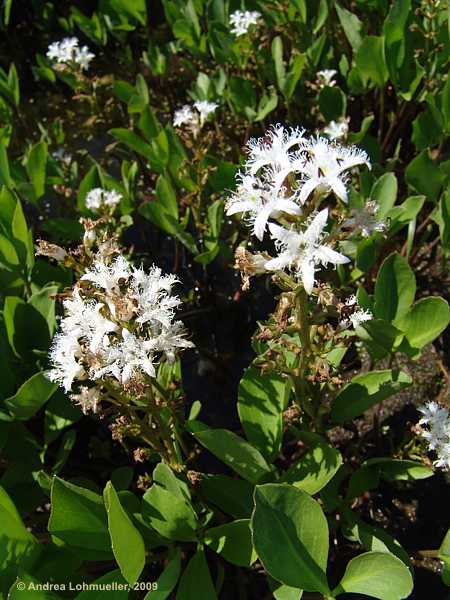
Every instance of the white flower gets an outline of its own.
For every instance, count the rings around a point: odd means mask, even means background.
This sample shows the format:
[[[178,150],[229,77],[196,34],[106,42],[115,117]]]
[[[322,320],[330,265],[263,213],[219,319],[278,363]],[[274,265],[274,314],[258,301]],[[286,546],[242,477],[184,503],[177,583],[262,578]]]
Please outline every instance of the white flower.
[[[257,178],[250,175],[240,174],[240,181],[236,190],[226,204],[226,211],[227,215],[232,215],[238,213],[246,213],[248,216],[248,220],[252,227],[254,235],[260,240],[262,240],[267,226],[268,220],[272,217],[276,218],[283,213],[293,215],[297,215],[301,214],[301,209],[292,199],[283,195],[284,188],[282,186],[283,182],[279,176],[279,172],[268,170],[265,178],[261,177]]]
[[[198,121],[198,116],[190,105],[186,104],[181,108],[175,111],[174,116],[173,123],[174,127],[180,127],[186,124],[191,125],[195,125]]]
[[[98,413],[100,405],[101,398],[101,394],[97,387],[93,387],[89,388],[86,386],[80,386],[80,393],[70,395],[71,400],[76,404],[80,406],[82,411],[85,415],[91,413]]]
[[[55,42],[49,45],[46,55],[49,59],[60,64],[74,63],[79,65],[82,70],[88,69],[90,63],[95,56],[94,54],[90,52],[87,46],[79,47],[79,40],[75,37],[70,38],[65,38],[60,42]]]
[[[324,69],[326,70],[321,70],[317,72],[317,80],[320,87],[328,87],[326,86],[333,87],[336,83],[334,77],[337,73],[337,71],[332,69]]]
[[[48,379],[62,386],[66,392],[70,391],[74,380],[79,379],[86,375],[83,365],[78,360],[82,354],[80,345],[76,336],[65,333],[60,333],[55,336],[49,355],[53,368],[45,374]]]
[[[78,46],[79,42],[75,36],[70,38],[65,38],[61,41],[50,44],[48,49],[46,55],[49,59],[55,61],[59,63],[63,63],[70,62],[74,60],[75,52]]]
[[[261,15],[258,11],[245,11],[235,10],[230,16],[229,20],[232,27],[230,30],[234,35],[239,36],[246,34],[248,30],[251,25],[256,25]]]
[[[367,309],[359,309],[351,315],[348,320],[354,328],[358,327],[362,323],[369,321],[373,319],[373,315],[371,311]],[[341,324],[344,328],[346,325],[346,319]]]
[[[120,202],[122,198],[121,194],[114,190],[109,191],[101,188],[94,188],[90,190],[86,196],[85,201],[86,207],[90,210],[94,212],[100,211],[100,210],[106,208],[104,207],[112,208],[116,207]]]
[[[422,413],[423,417],[419,421],[419,425],[426,425],[427,429],[422,429],[422,435],[427,441],[430,450],[435,451],[438,458],[434,463],[437,468],[450,469],[450,426],[449,411],[445,408],[441,407],[435,402],[430,402],[417,409]]]
[[[327,139],[319,137],[309,141],[305,146],[307,158],[297,161],[296,167],[302,174],[303,184],[299,197],[300,201],[304,203],[312,192],[316,191],[323,194],[327,194],[332,191],[342,202],[347,202],[348,197],[346,188],[347,176],[346,171],[364,163],[370,168],[370,163],[365,152],[355,147],[346,148],[338,144],[332,144]]]
[[[342,225],[343,228],[349,228],[356,232],[360,232],[363,237],[369,237],[374,232],[383,232],[386,228],[386,224],[382,221],[377,220],[376,214],[379,206],[373,201],[367,201],[363,208],[355,208],[350,211],[350,218],[346,219]]]
[[[156,373],[150,352],[149,342],[136,337],[126,329],[122,329],[122,341],[117,344],[114,344],[105,350],[104,357],[105,366],[98,369],[94,367],[91,370],[91,375],[94,380],[104,377],[106,375],[111,375],[117,379],[120,383],[125,384],[138,372],[145,373],[151,377],[155,377]]]
[[[106,265],[102,260],[97,260],[94,262],[92,270],[86,272],[81,278],[81,280],[91,281],[96,286],[103,289],[107,294],[118,293],[120,292],[120,286],[131,274],[131,266],[127,260],[124,257],[120,256],[110,265]]]
[[[190,348],[194,346],[194,344],[185,338],[185,332],[184,327],[181,321],[176,321],[171,323],[169,327],[163,327],[157,337],[149,340],[148,347],[153,349],[154,351],[161,352],[165,354],[169,362],[174,363],[176,350],[180,348]]]
[[[302,149],[306,141],[304,136],[305,130],[298,128],[292,128],[286,129],[281,125],[275,125],[264,137],[250,139],[247,145],[248,149],[248,157],[246,163],[246,169],[250,175],[254,175],[262,168],[266,166],[270,166],[286,174],[292,170],[293,159],[297,157],[296,153],[289,154],[295,149]]]
[[[96,56],[88,50],[90,49],[86,46],[84,46],[80,49],[76,49],[74,58],[75,62],[79,65],[82,70],[88,70],[90,63]]]
[[[133,295],[137,304],[137,322],[142,324],[149,323],[155,327],[162,326],[168,328],[170,327],[174,316],[174,309],[179,306],[180,302],[179,297],[171,295],[172,286],[179,281],[175,275],[163,275],[160,268],[153,266],[148,275],[141,269],[134,269],[131,284]]]
[[[218,106],[218,104],[214,102],[210,102],[206,101],[197,101],[194,103],[194,107],[198,112],[200,116],[200,123],[202,126],[208,116],[215,111]]]
[[[331,140],[339,140],[344,138],[347,136],[349,129],[349,119],[342,119],[338,122],[332,121],[323,129],[323,133]]]
[[[328,209],[323,209],[313,219],[304,232],[298,232],[286,229],[273,223],[269,223],[269,229],[277,247],[280,251],[277,257],[270,260],[265,264],[266,269],[272,271],[279,271],[288,268],[296,273],[300,278],[307,293],[311,294],[315,281],[315,272],[318,265],[327,266],[328,262],[335,265],[349,262],[348,258],[332,249],[328,246],[321,243],[328,217]]]

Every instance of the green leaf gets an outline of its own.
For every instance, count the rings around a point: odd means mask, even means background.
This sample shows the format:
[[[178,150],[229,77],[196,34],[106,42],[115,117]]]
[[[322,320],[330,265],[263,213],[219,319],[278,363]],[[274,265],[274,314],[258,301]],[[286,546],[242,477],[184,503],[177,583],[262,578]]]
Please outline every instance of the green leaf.
[[[177,548],[174,554],[165,568],[163,572],[159,577],[157,581],[157,589],[148,593],[143,600],[165,600],[170,596],[178,581],[181,569],[181,549]]]
[[[203,495],[211,502],[217,506],[224,512],[238,519],[249,518],[253,509],[253,487],[248,481],[241,479],[233,479],[225,475],[204,475],[200,483],[200,488]]]
[[[421,349],[440,335],[450,322],[450,312],[448,304],[443,298],[433,296],[421,299],[409,310],[398,323],[399,328],[403,330],[411,347]]]
[[[182,575],[177,592],[176,600],[217,600],[217,596],[203,550],[198,550],[190,560],[185,570]]]
[[[130,519],[128,515],[122,506],[115,490],[111,482],[107,482],[106,486],[103,494],[108,518],[108,526],[111,539],[111,546],[116,560],[123,576],[132,587],[138,580],[145,565],[145,547],[143,538]]]
[[[45,193],[46,173],[46,169],[48,153],[48,144],[42,141],[33,146],[29,154],[25,165],[35,193],[36,199],[38,199]]]
[[[20,569],[19,575],[15,583],[12,585],[8,595],[8,600],[28,600],[31,594],[34,600],[57,600],[61,597],[51,591],[43,589],[39,589],[39,584],[43,583],[26,572]],[[22,587],[17,585],[20,581]]]
[[[416,190],[420,194],[426,195],[429,200],[436,201],[438,197],[445,178],[443,173],[435,162],[430,157],[428,150],[424,150],[414,158],[408,165],[405,171],[405,178],[408,184]]]
[[[257,558],[256,554],[253,549],[251,536],[250,523],[249,519],[242,519],[211,528],[206,531],[204,541],[213,550],[222,556],[228,561],[238,566],[249,567]]]
[[[370,80],[376,87],[382,88],[388,80],[388,74],[384,52],[384,38],[375,36],[365,36],[355,56],[355,61],[361,79],[365,87]]]
[[[413,580],[409,570],[400,559],[389,554],[376,552],[368,552],[353,559],[348,563],[345,573],[333,595],[344,593],[358,593],[382,600],[400,600],[409,596],[413,587]]]
[[[434,473],[432,469],[420,463],[409,460],[403,460],[380,457],[381,458],[370,459],[364,462],[351,476],[346,495],[346,500],[349,501],[353,498],[359,496],[367,490],[378,488],[380,478],[390,482],[401,481],[408,481],[424,479],[433,476]]]
[[[401,70],[405,61],[406,45],[406,35],[405,28],[411,12],[411,0],[395,0],[392,4],[389,12],[386,18],[383,29],[385,45],[386,60],[391,78],[396,85],[399,78],[398,71]]]
[[[397,179],[394,173],[389,172],[382,175],[374,184],[371,190],[370,197],[373,200],[378,204],[377,218],[382,221],[395,204],[398,191],[398,186]]]
[[[320,437],[315,435],[301,432],[300,439],[311,448],[293,465],[282,475],[281,481],[288,483],[312,495],[321,490],[332,478],[342,464],[342,458],[340,453]]]
[[[63,480],[55,476],[53,481],[51,493],[51,512],[48,527],[49,532],[73,547],[79,549],[87,549],[110,553],[111,545],[107,522],[107,516],[102,497],[88,489],[83,488]]]
[[[267,460],[273,460],[278,454],[281,447],[283,420],[282,415],[287,403],[286,380],[274,373],[262,374],[259,369],[252,367],[247,369],[239,384],[238,399],[238,411],[240,420],[247,438],[253,445],[257,447]]]
[[[83,591],[76,596],[76,600],[105,600],[105,587],[108,591],[107,596],[108,600],[126,600],[129,596],[129,592],[128,585],[121,573],[120,570],[114,570],[93,581],[92,589],[88,589]],[[115,587],[121,586],[122,589],[114,589],[113,585],[110,589],[106,588],[107,584],[117,584]],[[94,589],[97,584],[98,589]]]
[[[14,188],[14,183],[11,177],[8,158],[6,147],[4,142],[0,137],[0,186],[4,185],[8,188]]]
[[[384,261],[378,274],[375,286],[375,296],[374,313],[375,317],[381,319],[392,322],[396,324],[397,320],[404,316],[412,304],[415,296],[416,288],[415,276],[408,263],[402,256],[396,253],[392,253]]]
[[[284,62],[283,59],[283,45],[281,36],[276,36],[272,42],[271,48],[272,56],[274,63],[276,77],[277,81],[278,88],[282,93],[284,88],[286,75]]]
[[[33,293],[29,300],[29,304],[31,305],[40,313],[47,323],[49,334],[52,338],[57,326],[55,314],[55,298],[51,297],[58,292],[58,286],[52,285],[47,285],[37,292]]]
[[[253,483],[255,483],[270,473],[271,469],[259,451],[244,440],[232,432],[224,429],[210,429],[197,422],[190,422],[189,426],[193,434],[199,442],[217,457],[245,479]]]
[[[15,395],[5,400],[5,404],[8,409],[15,418],[21,420],[27,420],[33,416],[49,399],[54,393],[58,387],[57,384],[51,382],[46,376],[44,372],[40,372],[35,374],[25,382],[21,386]]]
[[[326,573],[329,543],[329,535],[327,521],[319,504],[306,493],[292,486],[272,484],[268,484],[255,487],[255,509],[252,517],[253,545],[264,567],[272,577],[289,586],[313,592],[320,592],[325,595],[329,595]]]
[[[439,559],[443,562],[442,579],[445,585],[450,586],[450,528],[446,534],[443,540],[439,549]]]
[[[5,301],[3,314],[9,342],[11,347],[17,356],[22,357],[30,357],[32,349],[47,350],[50,342],[49,332],[47,323],[40,313],[31,304],[24,302],[21,298],[14,296],[7,296]]]
[[[406,225],[408,225],[415,220],[422,208],[427,197],[423,196],[412,196],[408,198],[400,205],[395,206],[386,214],[386,219],[389,224],[389,235],[394,235]]]
[[[389,553],[400,559],[407,567],[411,567],[411,561],[407,553],[396,539],[380,528],[368,524],[356,517],[355,513],[348,510],[344,514],[344,536],[352,542],[356,541],[362,545],[365,550],[369,551]]]
[[[441,96],[441,110],[444,121],[444,129],[448,132],[450,129],[450,78],[447,74],[447,79],[444,86]]]
[[[277,107],[278,103],[278,97],[275,91],[269,95],[264,94],[260,100],[258,106],[257,115],[254,122],[258,122],[264,120],[268,114],[270,114]]]
[[[139,136],[131,130],[122,128],[116,128],[109,130],[109,133],[118,140],[126,144],[130,148],[148,160],[153,154],[152,147]]]
[[[184,541],[196,541],[197,516],[192,506],[187,498],[180,494],[179,490],[168,489],[156,482],[145,493],[142,500],[142,515],[145,521],[161,535],[169,539]]]
[[[228,84],[229,88],[229,94],[230,100],[237,113],[246,113],[246,109],[250,109],[252,110],[256,109],[256,93],[251,83],[246,79],[239,77],[231,77]]]
[[[289,70],[287,74],[283,90],[283,94],[287,100],[290,100],[294,93],[298,82],[307,63],[307,59],[305,54],[296,54],[291,61]]]
[[[340,88],[336,87],[325,86],[325,87],[321,89],[318,100],[320,109],[326,121],[338,121],[341,117],[345,116],[346,110],[346,97]]]
[[[352,48],[353,52],[357,52],[362,43],[363,35],[363,25],[357,15],[342,7],[336,2],[335,7],[339,20],[346,36]]]
[[[399,370],[387,370],[373,371],[366,374],[361,374],[354,377],[351,382],[342,388],[334,400],[331,407],[331,417],[333,422],[338,423],[342,423],[349,421],[363,413],[369,408],[392,395],[397,393],[412,383],[412,379],[406,374]]]
[[[3,487],[0,486],[0,521],[2,524],[0,531],[0,585],[3,586],[3,583],[10,583],[11,579],[15,574],[18,567],[33,557],[38,553],[39,547],[38,542],[25,526],[13,502]]]
[[[169,214],[178,221],[179,215],[177,200],[175,192],[168,177],[160,175],[157,180],[155,190],[156,195],[164,211]]]

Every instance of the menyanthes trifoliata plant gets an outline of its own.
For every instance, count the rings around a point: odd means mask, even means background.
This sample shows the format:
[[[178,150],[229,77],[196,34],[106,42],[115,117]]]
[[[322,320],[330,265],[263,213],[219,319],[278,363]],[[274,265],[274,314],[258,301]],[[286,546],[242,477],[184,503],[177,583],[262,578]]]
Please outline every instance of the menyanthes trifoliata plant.
[[[174,364],[180,351],[193,346],[181,321],[175,318],[181,301],[172,291],[179,281],[175,275],[163,273],[155,264],[147,270],[142,267],[137,268],[121,254],[118,246],[106,239],[105,233],[100,230],[94,246],[86,243],[74,253],[69,253],[55,245],[40,241],[38,252],[72,267],[79,277],[72,290],[63,293],[63,315],[60,321],[60,329],[54,338],[50,353],[51,368],[47,373],[48,379],[59,384],[84,413],[111,414],[116,418],[111,426],[115,439],[121,441],[128,436],[136,438],[160,453],[173,466],[178,465],[179,451],[172,434],[177,417],[175,407],[171,407],[172,393],[158,383],[159,369]],[[159,413],[163,407],[174,409],[169,424],[163,425]],[[95,231],[95,222],[88,221],[89,226]]]
[[[333,367],[327,353],[334,347],[348,345],[360,326],[374,318],[369,309],[359,305],[355,295],[344,289],[331,269],[343,268],[352,261],[345,253],[345,245],[364,238],[376,232],[381,236],[385,225],[377,219],[377,206],[373,200],[358,208],[350,204],[349,189],[354,171],[361,167],[372,168],[367,154],[356,146],[347,146],[321,136],[310,136],[301,128],[286,128],[277,124],[261,138],[249,140],[247,159],[237,177],[237,186],[226,204],[227,215],[242,214],[258,244],[263,243],[265,249],[253,253],[241,245],[236,250],[236,265],[242,276],[244,290],[249,288],[251,276],[272,274],[273,281],[283,290],[277,308],[268,323],[264,324],[256,337],[268,349],[254,360],[259,365],[291,377],[297,401],[303,412],[315,421],[315,426],[320,427],[320,387],[325,379],[332,379]],[[311,301],[316,296],[316,307]]]

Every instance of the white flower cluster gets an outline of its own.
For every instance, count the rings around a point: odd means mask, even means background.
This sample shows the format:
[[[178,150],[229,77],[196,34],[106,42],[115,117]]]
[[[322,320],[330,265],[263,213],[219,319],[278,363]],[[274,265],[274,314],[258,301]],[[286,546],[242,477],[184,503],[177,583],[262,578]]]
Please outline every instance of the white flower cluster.
[[[86,207],[93,212],[98,212],[107,209],[114,209],[120,202],[122,198],[121,194],[114,190],[109,191],[101,188],[94,188],[87,193],[85,200]]]
[[[437,403],[433,401],[419,408],[423,416],[419,421],[419,425],[424,425],[428,428],[422,430],[422,435],[427,441],[430,450],[435,452],[438,457],[434,464],[437,468],[450,469],[450,424],[449,411],[441,406]]]
[[[65,38],[59,42],[55,42],[49,45],[46,55],[48,59],[56,62],[60,64],[76,64],[83,70],[88,70],[91,61],[95,58],[94,54],[90,52],[88,46],[79,47],[79,40],[75,37],[70,38]]]
[[[354,329],[363,323],[371,320],[374,318],[372,312],[367,309],[363,309],[359,307],[356,296],[352,295],[346,300],[345,305],[347,307],[355,307],[354,312],[347,318],[343,319],[340,323],[341,328],[344,329],[349,328],[351,325]]]
[[[267,228],[279,252],[277,257],[266,262],[264,267],[269,271],[279,271],[287,268],[293,271],[300,277],[307,292],[311,293],[315,280],[315,273],[317,265],[342,264],[349,262],[348,258],[331,249],[324,241],[328,217],[328,208],[312,215],[304,225],[304,229],[290,228],[272,223],[271,219],[280,219],[287,214],[287,219],[300,216],[304,205],[310,198],[314,209],[322,197],[332,192],[343,202],[347,202],[347,190],[348,172],[356,166],[366,164],[370,169],[370,163],[365,152],[355,147],[348,148],[321,137],[306,137],[304,130],[297,128],[288,130],[278,124],[265,137],[251,140],[248,144],[249,154],[243,170],[237,175],[238,186],[226,205],[227,214],[244,213],[254,235],[261,241]]]
[[[334,77],[337,73],[337,71],[332,69],[326,69],[324,70],[318,71],[316,75],[317,79],[317,83],[320,88],[327,87],[332,87],[336,85],[336,80],[335,82]]]
[[[245,35],[248,31],[251,25],[256,25],[261,16],[261,14],[257,11],[244,11],[236,10],[231,14],[229,19],[231,27],[230,31],[236,36],[240,36]]]
[[[197,101],[192,105],[187,104],[175,111],[173,122],[174,127],[180,127],[186,125],[196,136],[203,126],[210,114],[214,113],[218,106],[216,102],[203,101]]]
[[[374,232],[382,232],[386,230],[386,224],[377,218],[378,205],[372,200],[370,200],[365,203],[364,207],[352,209],[350,212],[350,218],[346,219],[342,225],[345,228],[350,228],[355,232],[359,232],[364,237],[369,237]]]
[[[332,121],[323,129],[323,133],[331,140],[341,140],[346,138],[348,134],[349,128],[349,118],[344,118],[337,121]]]
[[[160,269],[154,265],[148,274],[142,268],[136,269],[124,258],[119,256],[109,265],[102,258],[95,261],[92,268],[82,276],[81,281],[91,285],[81,284],[75,288],[71,298],[64,301],[65,314],[61,322],[61,331],[55,337],[50,354],[53,368],[49,373],[49,378],[63,386],[66,391],[70,391],[75,381],[90,380],[94,381],[112,377],[123,385],[134,379],[139,379],[144,374],[150,377],[156,377],[155,364],[162,353],[172,362],[178,349],[192,347],[192,343],[186,339],[182,322],[174,320],[175,310],[180,303],[179,297],[170,294],[177,279],[174,275],[163,275]],[[87,403],[93,394],[81,388],[75,400]]]

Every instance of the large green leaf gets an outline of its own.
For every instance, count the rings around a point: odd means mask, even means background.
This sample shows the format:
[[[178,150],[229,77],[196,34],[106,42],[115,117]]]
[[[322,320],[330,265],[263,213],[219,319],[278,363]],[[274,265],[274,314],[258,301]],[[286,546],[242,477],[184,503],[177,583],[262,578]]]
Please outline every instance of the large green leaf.
[[[282,475],[281,481],[294,485],[294,486],[312,495],[321,490],[332,478],[342,464],[342,459],[341,454],[323,439],[320,436],[309,433],[301,433],[300,438],[310,449]]]
[[[377,214],[378,220],[383,220],[387,214],[395,204],[397,196],[398,186],[397,179],[394,173],[389,172],[382,175],[374,184],[371,190],[370,196],[372,200],[376,201],[379,207]]]
[[[87,549],[110,553],[111,547],[107,516],[102,497],[89,489],[83,488],[54,476],[51,493],[51,512],[48,527],[49,532],[75,548],[80,549]]]
[[[161,535],[169,539],[184,541],[193,541],[196,539],[197,517],[188,499],[183,496],[179,490],[168,489],[156,482],[146,491],[143,497],[142,504],[142,515],[145,521],[150,525]]]
[[[0,533],[0,592],[5,585],[8,586],[11,582],[21,564],[26,564],[26,561],[37,555],[39,551],[39,546],[36,539],[26,528],[13,502],[4,489],[0,485],[0,520],[1,524]]]
[[[413,158],[413,159],[408,165],[405,171],[405,178],[408,184],[420,194],[424,194],[429,200],[436,201],[445,179],[444,173],[439,168],[435,161],[431,159],[428,148]]]
[[[339,20],[347,38],[354,52],[357,52],[362,43],[363,35],[363,24],[355,13],[350,11],[343,7],[341,7],[336,1],[335,7]]]
[[[198,550],[190,560],[185,570],[182,575],[177,592],[176,600],[217,600],[217,596],[203,550]]]
[[[255,507],[251,523],[254,547],[264,567],[272,577],[289,586],[313,592],[320,592],[325,595],[329,595],[326,573],[329,543],[328,523],[319,504],[303,491],[285,484],[265,484],[255,488]]]
[[[204,475],[200,483],[200,488],[203,495],[211,502],[217,506],[224,512],[238,519],[250,517],[253,507],[253,485],[243,479],[234,479],[225,475]]]
[[[46,174],[46,170],[48,151],[48,147],[46,142],[41,141],[33,146],[28,156],[26,164],[26,169],[29,177],[32,183],[36,199],[39,199],[45,193]]]
[[[132,522],[122,506],[115,490],[111,482],[108,482],[104,491],[104,498],[108,519],[108,527],[111,539],[111,545],[113,552],[122,574],[128,583],[132,586],[136,583],[145,565],[145,546],[141,535]]]
[[[391,554],[375,552],[368,552],[353,559],[348,563],[345,573],[338,586],[333,592],[333,596],[347,592],[352,593],[363,594],[381,600],[400,600],[408,597],[412,590],[413,584],[411,573],[401,560]]]
[[[208,529],[205,535],[205,543],[212,549],[228,561],[233,564],[240,566],[248,567],[255,561],[257,557],[253,549],[251,536],[250,523],[249,519],[238,520]]]
[[[244,440],[232,432],[224,429],[210,429],[202,424],[191,422],[189,425],[193,434],[200,443],[221,460],[236,472],[249,481],[255,483],[268,475],[271,471],[269,466],[259,451]]]
[[[252,444],[256,446],[269,462],[276,457],[280,451],[282,436],[282,428],[283,424],[282,417],[283,411],[286,407],[287,396],[286,391],[286,380],[274,373],[262,374],[258,368],[250,367],[245,373],[239,384],[238,399],[238,411],[240,420],[247,438]]]
[[[339,392],[332,404],[331,411],[331,417],[334,423],[343,423],[352,419],[360,415],[369,408],[392,395],[397,393],[412,383],[412,379],[406,374],[401,371],[389,369],[385,370],[373,371],[366,374],[361,374],[354,377],[351,382],[343,387]]]
[[[157,590],[149,591],[144,600],[165,600],[170,596],[178,581],[181,569],[181,552],[180,548],[177,548],[164,570],[157,580]]]
[[[356,65],[358,69],[360,77],[366,87],[370,80],[377,87],[383,87],[389,77],[385,60],[384,47],[384,41],[383,37],[371,36],[365,36],[356,54],[355,59]]]
[[[416,288],[415,276],[408,263],[401,255],[394,253],[386,258],[383,263],[378,274],[375,286],[375,296],[374,313],[375,317],[396,324],[396,320],[404,316],[412,304],[415,296]]]
[[[104,600],[106,592],[104,586],[112,584],[110,589],[106,588],[108,600],[126,600],[129,596],[129,590],[128,585],[121,573],[120,570],[114,570],[93,581],[92,589],[83,590],[76,596],[76,600]],[[98,585],[98,589],[94,588]]]
[[[46,376],[44,372],[38,372],[25,382],[24,382],[15,395],[5,400],[5,404],[11,413],[19,420],[26,420],[32,417],[54,393],[58,386],[50,381]]]
[[[407,339],[411,347],[421,349],[427,344],[433,341],[446,328],[450,321],[450,312],[448,304],[443,298],[432,296],[434,297],[423,298],[414,304],[398,323],[398,325],[405,333]]]

